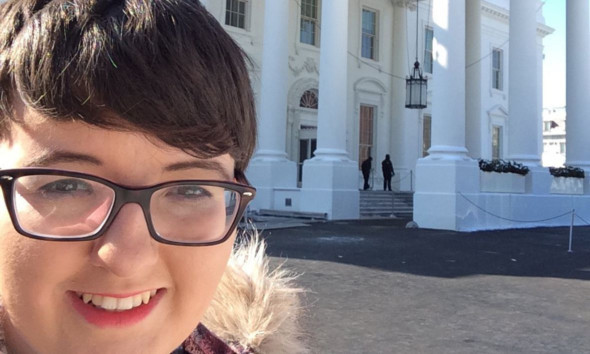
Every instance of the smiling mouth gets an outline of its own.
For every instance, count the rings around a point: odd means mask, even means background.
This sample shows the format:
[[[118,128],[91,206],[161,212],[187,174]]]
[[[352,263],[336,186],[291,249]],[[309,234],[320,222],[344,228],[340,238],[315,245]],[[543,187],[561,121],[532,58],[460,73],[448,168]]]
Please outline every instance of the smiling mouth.
[[[121,298],[95,294],[83,293],[77,292],[76,294],[85,304],[93,306],[97,308],[109,311],[117,312],[130,310],[141,306],[149,304],[150,300],[157,294],[157,290],[150,290],[131,296]]]

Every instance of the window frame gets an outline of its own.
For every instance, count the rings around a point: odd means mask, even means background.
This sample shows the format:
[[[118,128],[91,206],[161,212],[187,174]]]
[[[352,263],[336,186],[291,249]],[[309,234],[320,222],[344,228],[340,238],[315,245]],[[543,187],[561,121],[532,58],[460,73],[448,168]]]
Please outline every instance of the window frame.
[[[491,138],[490,136],[491,142],[491,155],[492,159],[503,159],[503,148],[504,132],[504,128],[502,125],[494,124],[492,125]],[[497,144],[496,146],[494,138],[497,134]],[[497,151],[497,156],[494,156]]]
[[[433,64],[434,58],[433,53],[434,31],[433,27],[428,26],[424,26],[424,54],[423,61],[424,65],[423,68],[425,73],[432,74],[433,72]],[[428,42],[427,35],[429,33],[431,33],[430,42]],[[427,54],[429,54],[429,65],[427,65]],[[430,48],[428,48],[428,44],[430,44]]]
[[[225,18],[224,22],[225,26],[227,26],[231,28],[245,31],[249,31],[250,27],[250,16],[251,10],[250,12],[251,0],[226,0],[226,2],[224,14]],[[239,26],[239,18],[237,24],[232,24],[231,14],[235,14],[237,16],[243,16],[243,23],[243,27]],[[234,3],[238,5],[238,10],[234,11],[227,6],[231,4],[233,5]],[[243,15],[239,11],[239,6],[240,2],[244,4],[244,11]],[[228,21],[228,15],[231,16]]]
[[[424,114],[422,117],[422,153],[422,157],[426,157],[429,156],[428,150],[432,147],[432,114]],[[428,137],[427,135],[428,132]]]
[[[492,50],[491,71],[492,69],[491,78],[491,85],[492,89],[500,91],[504,91],[504,52],[501,48],[493,47]],[[498,67],[495,66],[496,58],[496,52],[499,56],[498,63]]]
[[[367,59],[379,62],[379,25],[380,21],[379,16],[379,11],[375,9],[364,6],[361,7],[360,34],[360,47],[359,45],[360,53],[360,57],[363,59]],[[374,14],[373,28],[374,32],[373,34],[367,34],[373,38],[372,55],[371,57],[364,56],[364,40],[365,36],[364,15],[365,11]]]
[[[321,0],[301,0],[300,4],[299,19],[299,43],[302,44],[315,47],[320,47],[320,35],[321,5]],[[313,38],[313,43],[309,43],[302,40],[303,26],[303,21],[308,21],[312,23],[314,27]],[[316,1],[315,7],[316,18],[305,16],[303,8],[307,1]]]

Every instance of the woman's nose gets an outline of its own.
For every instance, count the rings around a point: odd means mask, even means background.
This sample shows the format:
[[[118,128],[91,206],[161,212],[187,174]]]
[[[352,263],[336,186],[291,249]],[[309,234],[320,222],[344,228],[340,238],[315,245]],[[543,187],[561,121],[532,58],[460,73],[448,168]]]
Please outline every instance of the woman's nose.
[[[95,241],[95,245],[92,251],[92,264],[106,269],[117,276],[122,278],[131,277],[140,273],[150,272],[152,267],[158,262],[158,243],[151,238],[143,211],[138,204],[127,204],[121,208],[112,223],[104,234]]]

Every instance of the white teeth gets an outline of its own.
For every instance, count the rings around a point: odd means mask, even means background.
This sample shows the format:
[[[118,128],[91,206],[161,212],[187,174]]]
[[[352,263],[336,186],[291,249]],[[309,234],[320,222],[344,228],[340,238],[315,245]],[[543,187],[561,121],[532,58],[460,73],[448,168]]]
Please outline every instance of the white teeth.
[[[141,294],[142,298],[143,305],[144,304],[148,304],[149,302],[150,296],[150,292],[145,292]]]
[[[132,296],[124,298],[119,298],[83,293],[77,293],[84,303],[88,304],[92,303],[96,307],[111,311],[122,311],[129,310],[144,304],[148,304],[151,297],[155,295],[157,291],[155,290],[151,290]]]
[[[103,299],[101,306],[103,308],[107,310],[115,310],[117,307],[117,299],[112,297],[107,297],[106,295]]]
[[[142,295],[141,294],[133,296],[133,307],[136,307],[142,304]]]
[[[129,298],[124,298],[118,299],[117,304],[117,310],[128,310],[132,308],[133,308],[133,297],[127,297]]]
[[[92,300],[93,296],[94,295],[88,294],[83,294],[82,296],[83,302],[87,304]]]
[[[91,295],[92,297],[91,302],[92,300],[93,305],[97,306],[97,307],[101,306],[103,301],[103,297],[99,295]]]

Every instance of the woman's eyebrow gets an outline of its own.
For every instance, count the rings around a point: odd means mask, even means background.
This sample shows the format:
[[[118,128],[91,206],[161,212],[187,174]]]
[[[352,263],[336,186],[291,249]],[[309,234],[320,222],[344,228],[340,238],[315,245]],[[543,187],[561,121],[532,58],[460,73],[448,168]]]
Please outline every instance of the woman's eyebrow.
[[[228,180],[232,180],[233,178],[223,167],[221,164],[215,161],[209,161],[195,160],[193,161],[189,161],[176,163],[169,165],[164,168],[165,171],[177,171],[191,169],[202,169],[215,171],[221,173],[222,177]]]
[[[72,162],[84,162],[99,166],[103,165],[103,162],[97,158],[90,155],[59,150],[54,151],[41,153],[40,155],[35,156],[24,164],[24,167],[45,167],[50,166],[54,164]]]

